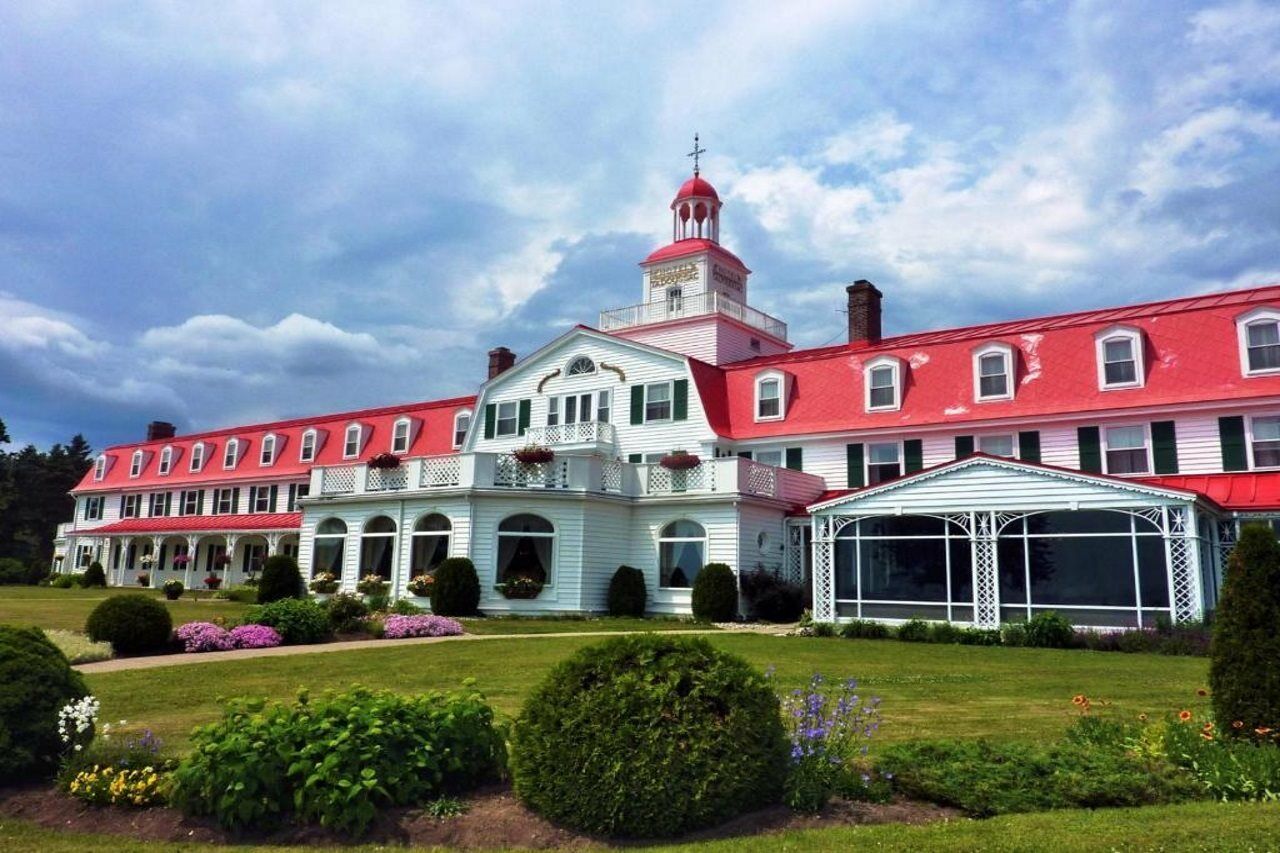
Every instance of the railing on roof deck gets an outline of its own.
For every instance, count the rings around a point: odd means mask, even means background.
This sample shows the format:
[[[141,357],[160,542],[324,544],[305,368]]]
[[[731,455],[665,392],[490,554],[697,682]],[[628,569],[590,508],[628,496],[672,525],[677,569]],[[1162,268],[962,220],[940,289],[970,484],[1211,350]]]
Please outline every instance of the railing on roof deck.
[[[532,427],[526,431],[526,441],[530,444],[552,447],[566,445],[599,443],[611,445],[615,443],[616,433],[613,424],[607,422],[591,421],[580,422],[541,427]]]
[[[787,340],[787,324],[782,321],[715,291],[711,291],[671,300],[665,299],[600,312],[598,326],[603,331],[610,331],[686,318],[717,314],[729,317],[781,340]]]

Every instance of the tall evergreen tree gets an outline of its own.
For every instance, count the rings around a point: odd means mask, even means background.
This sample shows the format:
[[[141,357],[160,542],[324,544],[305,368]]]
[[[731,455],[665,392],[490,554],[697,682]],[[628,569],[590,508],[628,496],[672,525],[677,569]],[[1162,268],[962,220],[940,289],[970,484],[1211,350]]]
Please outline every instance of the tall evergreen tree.
[[[1276,664],[1280,657],[1280,545],[1269,525],[1251,524],[1245,526],[1229,559],[1221,598],[1216,611],[1211,649],[1210,680],[1213,708],[1219,731],[1228,734],[1237,732],[1252,733],[1258,727],[1280,727],[1280,668]],[[1238,721],[1244,724],[1239,730],[1233,725]]]
[[[55,444],[45,453],[31,444],[15,452],[0,447],[0,557],[13,557],[25,563],[47,565],[52,555],[53,540],[57,524],[69,520],[74,510],[74,502],[68,493],[92,466],[92,450],[82,435],[75,435],[67,445]],[[10,442],[4,423],[0,420],[0,446]]]

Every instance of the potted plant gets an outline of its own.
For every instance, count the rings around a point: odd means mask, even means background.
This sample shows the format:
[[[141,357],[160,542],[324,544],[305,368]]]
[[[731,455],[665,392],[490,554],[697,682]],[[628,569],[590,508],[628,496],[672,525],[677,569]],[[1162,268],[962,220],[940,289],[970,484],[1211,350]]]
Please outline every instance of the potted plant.
[[[139,572],[136,577],[136,581],[140,587],[149,587],[151,579],[149,573],[145,572]]]
[[[178,600],[185,590],[185,587],[181,580],[172,579],[165,582],[161,588],[166,599],[171,600]]]
[[[388,452],[384,452],[378,454],[371,458],[368,463],[368,468],[382,470],[398,468],[402,463],[401,457]]]
[[[528,600],[536,598],[542,590],[544,585],[542,582],[526,576],[518,576],[507,581],[499,586],[503,595],[508,599]]]
[[[527,445],[527,446],[513,450],[511,455],[522,464],[527,465],[548,463],[554,459],[554,451],[547,447],[536,445]]]
[[[339,582],[337,576],[330,572],[320,572],[314,576],[309,586],[312,592],[323,595],[329,595],[337,592],[339,586]]]
[[[666,469],[673,471],[686,471],[697,467],[701,463],[701,459],[695,454],[691,454],[684,451],[675,451],[666,455],[659,460],[659,464]]]
[[[220,586],[222,582],[222,578],[211,572],[204,580],[204,583],[207,589],[212,590],[217,590]]]
[[[425,574],[421,574],[411,578],[407,585],[408,590],[412,595],[420,597],[430,597],[433,585],[435,580],[433,575]]]
[[[357,584],[357,591],[363,595],[370,596],[382,596],[386,595],[388,583],[383,577],[375,573],[370,573],[360,578]]]

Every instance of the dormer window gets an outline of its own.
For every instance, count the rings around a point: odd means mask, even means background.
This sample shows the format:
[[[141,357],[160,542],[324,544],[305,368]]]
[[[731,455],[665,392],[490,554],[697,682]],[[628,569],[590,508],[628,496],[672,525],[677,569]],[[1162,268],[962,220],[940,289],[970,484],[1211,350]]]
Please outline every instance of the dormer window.
[[[1143,386],[1145,378],[1143,365],[1142,334],[1138,329],[1126,327],[1113,327],[1098,334],[1096,340],[1099,385],[1100,389],[1105,390],[1139,387]]]
[[[269,466],[273,464],[275,460],[277,441],[277,437],[273,434],[268,434],[263,439],[260,454],[260,466]]]
[[[162,476],[167,476],[170,472],[172,468],[173,450],[172,446],[166,446],[161,451],[158,464],[158,474]]]
[[[596,373],[596,365],[589,357],[583,356],[577,356],[570,361],[565,372],[566,376],[590,375]]]
[[[129,477],[136,478],[140,476],[142,470],[144,457],[142,450],[137,450],[132,455]]]
[[[105,477],[107,460],[105,455],[101,455],[96,458],[94,465],[94,481],[100,481]]]
[[[777,420],[785,417],[785,404],[787,388],[786,376],[778,371],[766,371],[757,376],[755,382],[755,417],[756,421]]]
[[[472,418],[472,411],[460,411],[455,416],[453,430],[453,442],[452,446],[456,449],[462,447],[466,440],[467,434],[469,430]]]
[[[408,452],[410,441],[410,431],[411,423],[408,418],[402,418],[394,422],[390,452],[394,454],[404,454]]]
[[[231,470],[235,468],[238,461],[239,455],[240,443],[238,439],[233,438],[228,440],[225,447],[223,465],[224,470]]]
[[[891,411],[901,407],[901,364],[898,359],[886,356],[867,363],[864,369],[864,382],[866,389],[865,403],[867,411]]]
[[[994,343],[979,348],[974,354],[974,392],[976,401],[1004,400],[1013,399],[1013,348],[1006,344]]]
[[[189,471],[193,473],[198,472],[203,468],[205,458],[206,446],[203,442],[198,442],[192,446],[191,458],[189,465]]]
[[[1249,312],[1237,319],[1241,357],[1242,373],[1246,376],[1275,374],[1280,371],[1280,311],[1269,308],[1260,308]]]
[[[302,435],[300,444],[299,461],[305,463],[309,463],[315,460],[317,441],[317,432],[313,429],[307,429]]]
[[[344,459],[351,459],[359,456],[361,449],[362,429],[359,424],[350,424],[345,431],[344,446],[344,451],[343,455]]]

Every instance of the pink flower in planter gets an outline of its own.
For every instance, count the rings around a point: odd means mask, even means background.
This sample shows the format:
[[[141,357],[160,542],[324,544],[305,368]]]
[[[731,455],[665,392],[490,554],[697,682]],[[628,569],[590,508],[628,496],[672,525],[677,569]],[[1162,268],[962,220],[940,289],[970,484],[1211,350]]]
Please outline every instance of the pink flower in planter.
[[[229,650],[234,648],[233,640],[226,630],[217,625],[207,622],[189,622],[178,627],[175,632],[177,639],[183,642],[185,651],[190,653]]]
[[[413,637],[429,637],[456,636],[464,633],[463,626],[455,620],[435,615],[388,615],[384,622],[384,638],[389,639],[397,639]]]
[[[275,647],[281,645],[282,639],[279,633],[269,626],[253,624],[246,624],[234,628],[229,632],[229,636],[236,648],[247,649]]]

